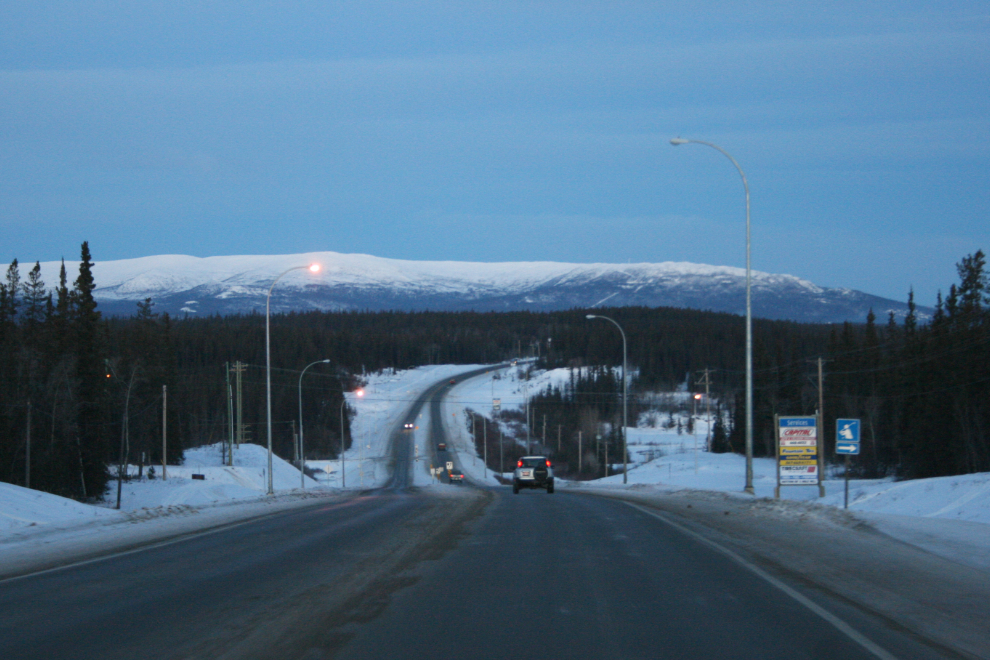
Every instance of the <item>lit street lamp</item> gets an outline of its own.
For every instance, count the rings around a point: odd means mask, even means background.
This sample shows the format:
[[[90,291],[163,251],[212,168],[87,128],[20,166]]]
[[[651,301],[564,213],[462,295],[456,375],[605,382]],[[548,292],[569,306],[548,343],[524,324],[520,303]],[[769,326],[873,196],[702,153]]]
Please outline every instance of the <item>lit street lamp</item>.
[[[309,368],[317,364],[326,363],[331,363],[330,359],[326,359],[316,361],[306,366],[300,374],[298,387],[299,395],[299,452],[301,479],[301,488],[305,489],[304,456],[303,416],[302,399],[302,389],[301,387],[303,376]]]
[[[717,145],[703,141],[678,138],[671,139],[670,143],[674,146],[691,143],[704,145],[715,149],[727,157],[737,169],[742,179],[745,192],[746,216],[746,336],[746,374],[745,395],[746,399],[745,422],[745,440],[746,462],[745,492],[754,494],[753,479],[753,377],[752,354],[752,321],[751,298],[751,243],[750,220],[750,194],[747,181],[744,172],[736,160],[727,152]]]
[[[270,373],[271,369],[270,350],[270,300],[272,291],[275,285],[284,275],[295,270],[307,269],[314,274],[320,270],[320,264],[315,263],[308,266],[299,266],[288,269],[276,277],[269,288],[266,300],[266,324],[265,329],[266,351],[266,384],[267,406],[267,439],[268,461],[268,487],[267,494],[274,494],[272,468],[273,468],[272,449],[271,393]]]
[[[627,483],[628,469],[627,426],[627,385],[626,381],[627,357],[627,347],[626,336],[621,326],[614,320],[608,317],[599,315],[589,314],[585,316],[588,320],[599,318],[609,321],[617,327],[621,334],[623,342],[623,368],[622,372],[623,390],[623,427],[622,431],[623,445],[623,484]]]
[[[340,412],[341,424],[341,447],[340,451],[342,488],[346,487],[345,453],[344,417],[346,401],[346,396],[342,395],[341,414]],[[354,392],[357,397],[362,397],[364,393],[363,389],[359,389]]]

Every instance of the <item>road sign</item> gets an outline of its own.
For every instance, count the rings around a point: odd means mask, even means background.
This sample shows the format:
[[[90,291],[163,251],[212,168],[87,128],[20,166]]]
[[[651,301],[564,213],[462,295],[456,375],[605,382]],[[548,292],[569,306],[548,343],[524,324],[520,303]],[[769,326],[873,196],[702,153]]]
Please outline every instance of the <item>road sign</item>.
[[[836,454],[843,455],[858,455],[860,446],[860,419],[836,419]]]
[[[448,471],[452,470],[454,466],[453,462],[449,461],[447,462],[446,463],[446,467]]]
[[[819,485],[817,427],[817,417],[783,416],[778,417],[778,444],[777,451],[778,473],[778,492],[780,486],[795,485]]]
[[[780,455],[783,456],[815,455],[817,452],[817,447],[813,446],[792,446],[788,447],[782,446],[780,449]]]
[[[500,398],[494,398],[493,401],[493,411],[500,411],[500,406],[501,402]]]

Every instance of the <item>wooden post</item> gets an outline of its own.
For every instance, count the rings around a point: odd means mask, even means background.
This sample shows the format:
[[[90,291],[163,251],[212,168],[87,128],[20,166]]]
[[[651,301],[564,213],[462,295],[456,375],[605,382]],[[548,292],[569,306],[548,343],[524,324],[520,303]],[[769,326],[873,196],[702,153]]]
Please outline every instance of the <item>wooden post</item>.
[[[32,411],[31,402],[29,399],[27,402],[26,451],[25,464],[25,487],[30,489],[31,446],[31,419]]]
[[[825,492],[822,469],[824,460],[823,457],[825,445],[824,416],[823,375],[823,360],[820,356],[818,359],[818,381],[819,397],[817,442],[818,446],[817,456],[818,470],[818,475],[819,497],[825,497]]]
[[[580,476],[582,469],[582,431],[578,431],[578,473]]]
[[[163,403],[162,422],[162,439],[163,443],[162,454],[162,480],[164,481],[167,477],[166,471],[167,459],[167,385],[163,385],[162,388]]]

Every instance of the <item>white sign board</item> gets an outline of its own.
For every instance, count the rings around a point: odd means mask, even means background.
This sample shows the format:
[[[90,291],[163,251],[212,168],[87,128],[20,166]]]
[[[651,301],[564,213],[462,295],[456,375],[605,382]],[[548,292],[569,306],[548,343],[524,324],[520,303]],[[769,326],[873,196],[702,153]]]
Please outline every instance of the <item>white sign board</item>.
[[[778,420],[778,486],[793,485],[819,485],[817,436],[817,418],[800,416],[780,416]]]

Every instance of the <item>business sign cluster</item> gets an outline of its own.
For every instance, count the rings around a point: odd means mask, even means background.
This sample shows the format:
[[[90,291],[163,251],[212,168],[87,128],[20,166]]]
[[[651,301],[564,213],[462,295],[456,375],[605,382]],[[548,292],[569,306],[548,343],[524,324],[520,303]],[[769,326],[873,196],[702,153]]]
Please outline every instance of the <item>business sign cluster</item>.
[[[778,486],[793,485],[820,485],[818,430],[816,417],[795,416],[778,416]]]

